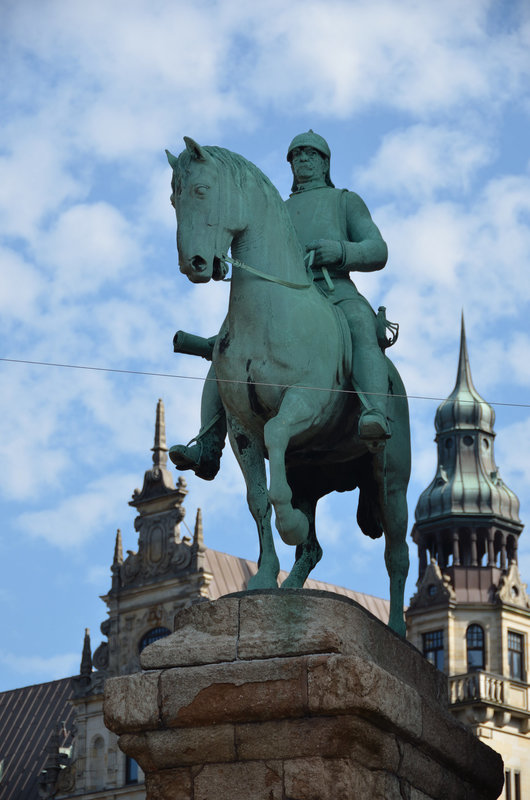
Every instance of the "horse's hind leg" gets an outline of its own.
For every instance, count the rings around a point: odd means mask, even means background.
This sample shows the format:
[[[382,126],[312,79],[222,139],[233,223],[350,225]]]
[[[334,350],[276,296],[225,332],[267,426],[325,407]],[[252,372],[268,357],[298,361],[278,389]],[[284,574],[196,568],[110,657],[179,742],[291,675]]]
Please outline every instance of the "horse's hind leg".
[[[275,550],[271,526],[271,505],[268,498],[266,474],[264,457],[259,443],[232,418],[228,418],[228,429],[230,442],[243,474],[247,489],[247,502],[258,529],[260,548],[257,573],[250,579],[248,585],[249,589],[277,588],[277,578],[279,571],[279,561]]]
[[[302,588],[309,574],[320,560],[322,556],[322,550],[316,536],[315,523],[316,500],[312,497],[301,497],[296,491],[293,503],[296,507],[303,511],[309,522],[309,531],[308,536],[305,542],[297,546],[296,551],[296,559],[293,567],[287,578],[283,581],[282,588]]]
[[[409,553],[406,538],[408,519],[408,514],[405,489],[389,487],[387,499],[385,503],[383,525],[385,536],[385,561],[390,581],[390,608],[389,627],[404,638],[406,634],[406,626],[404,618],[404,594],[409,565]]]
[[[303,512],[292,505],[292,492],[287,481],[285,459],[286,450],[292,437],[310,428],[321,411],[321,406],[311,402],[311,393],[304,389],[291,388],[286,392],[277,415],[267,422],[264,428],[264,437],[269,457],[270,473],[269,497],[275,509],[276,526],[284,542],[291,545],[300,545],[307,539],[309,528],[308,519]]]

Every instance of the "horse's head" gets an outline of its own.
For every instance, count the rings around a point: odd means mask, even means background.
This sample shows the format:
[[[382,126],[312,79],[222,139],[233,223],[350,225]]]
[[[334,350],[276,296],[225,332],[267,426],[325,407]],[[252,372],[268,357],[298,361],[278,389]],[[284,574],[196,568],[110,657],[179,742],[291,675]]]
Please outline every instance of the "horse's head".
[[[171,202],[175,209],[177,218],[177,244],[180,270],[194,283],[208,282],[211,278],[219,280],[225,275],[225,267],[220,258],[228,253],[234,233],[234,225],[229,223],[227,217],[230,195],[228,187],[224,186],[218,163],[212,154],[188,137],[183,137],[187,147],[177,158],[166,150],[168,160],[173,170]]]

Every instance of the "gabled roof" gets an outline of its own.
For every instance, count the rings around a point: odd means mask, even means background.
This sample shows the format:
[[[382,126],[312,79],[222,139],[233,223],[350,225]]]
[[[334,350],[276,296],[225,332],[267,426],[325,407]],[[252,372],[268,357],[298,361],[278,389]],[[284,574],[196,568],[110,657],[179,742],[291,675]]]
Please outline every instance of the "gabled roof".
[[[4,800],[36,800],[39,796],[38,788],[39,776],[45,765],[48,755],[48,745],[56,730],[57,722],[64,722],[67,729],[71,728],[74,717],[73,709],[68,701],[72,694],[71,678],[65,678],[56,681],[35,685],[0,693],[0,761],[3,761],[3,776],[0,782],[0,797]]]

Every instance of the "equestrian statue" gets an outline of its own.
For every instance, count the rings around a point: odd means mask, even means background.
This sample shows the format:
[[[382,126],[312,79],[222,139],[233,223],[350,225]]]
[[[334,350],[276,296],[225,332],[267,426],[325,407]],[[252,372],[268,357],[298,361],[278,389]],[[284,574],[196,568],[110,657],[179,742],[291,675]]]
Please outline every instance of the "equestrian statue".
[[[406,491],[410,474],[410,433],[406,393],[398,372],[383,351],[396,340],[397,328],[387,321],[382,307],[377,315],[350,279],[350,272],[379,270],[386,265],[387,247],[364,202],[355,192],[336,189],[330,179],[330,148],[323,138],[311,130],[294,138],[286,154],[293,173],[292,193],[285,204],[268,178],[251,162],[223,148],[200,145],[185,136],[186,149],[177,157],[166,151],[173,172],[171,200],[177,215],[177,242],[180,270],[195,284],[224,279],[232,263],[229,309],[218,335],[207,340],[179,332],[174,343],[176,350],[204,355],[213,361],[202,394],[201,431],[189,445],[175,445],[168,453],[178,469],[191,469],[200,477],[211,481],[218,471],[226,432],[245,479],[248,505],[258,528],[260,551],[257,573],[250,579],[248,589],[276,588],[279,566],[271,528],[272,508],[281,540],[296,547],[295,564],[281,587],[300,588],[323,554],[314,529],[317,500],[331,492],[359,489],[357,520],[362,531],[373,539],[385,534],[385,560],[390,582],[390,627],[404,637],[403,603],[408,566]],[[268,457],[270,476],[268,487],[264,462]]]

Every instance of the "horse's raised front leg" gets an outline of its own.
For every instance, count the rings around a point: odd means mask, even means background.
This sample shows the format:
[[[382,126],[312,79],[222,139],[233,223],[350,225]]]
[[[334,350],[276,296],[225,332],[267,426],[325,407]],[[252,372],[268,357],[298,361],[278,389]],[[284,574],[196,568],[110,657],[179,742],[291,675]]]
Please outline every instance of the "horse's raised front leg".
[[[257,573],[249,580],[248,589],[256,589],[277,588],[277,578],[279,571],[279,561],[275,550],[271,526],[271,506],[268,496],[264,456],[261,446],[249,432],[243,429],[233,417],[228,417],[228,430],[230,442],[243,474],[247,489],[247,502],[258,529],[260,548]]]
[[[270,478],[269,497],[275,511],[276,526],[283,541],[291,545],[299,545],[306,541],[309,529],[308,517],[300,510],[292,507],[292,492],[287,481],[285,459],[286,451],[291,439],[298,434],[310,428],[321,410],[320,402],[315,406],[314,397],[317,393],[297,388],[291,388],[286,392],[277,415],[267,422],[264,428],[264,438],[269,457],[270,469]]]
[[[297,546],[296,551],[296,559],[292,569],[288,576],[283,582],[281,588],[302,588],[309,574],[320,560],[322,556],[322,550],[316,536],[315,523],[316,500],[312,497],[305,496],[295,490],[293,504],[298,508],[304,512],[309,522],[309,532],[307,538],[304,543]]]
[[[406,538],[408,519],[408,514],[405,489],[389,487],[383,514],[383,525],[385,537],[385,561],[390,581],[390,606],[389,627],[405,639],[406,633],[406,624],[404,618],[404,594],[409,565],[409,553]]]

